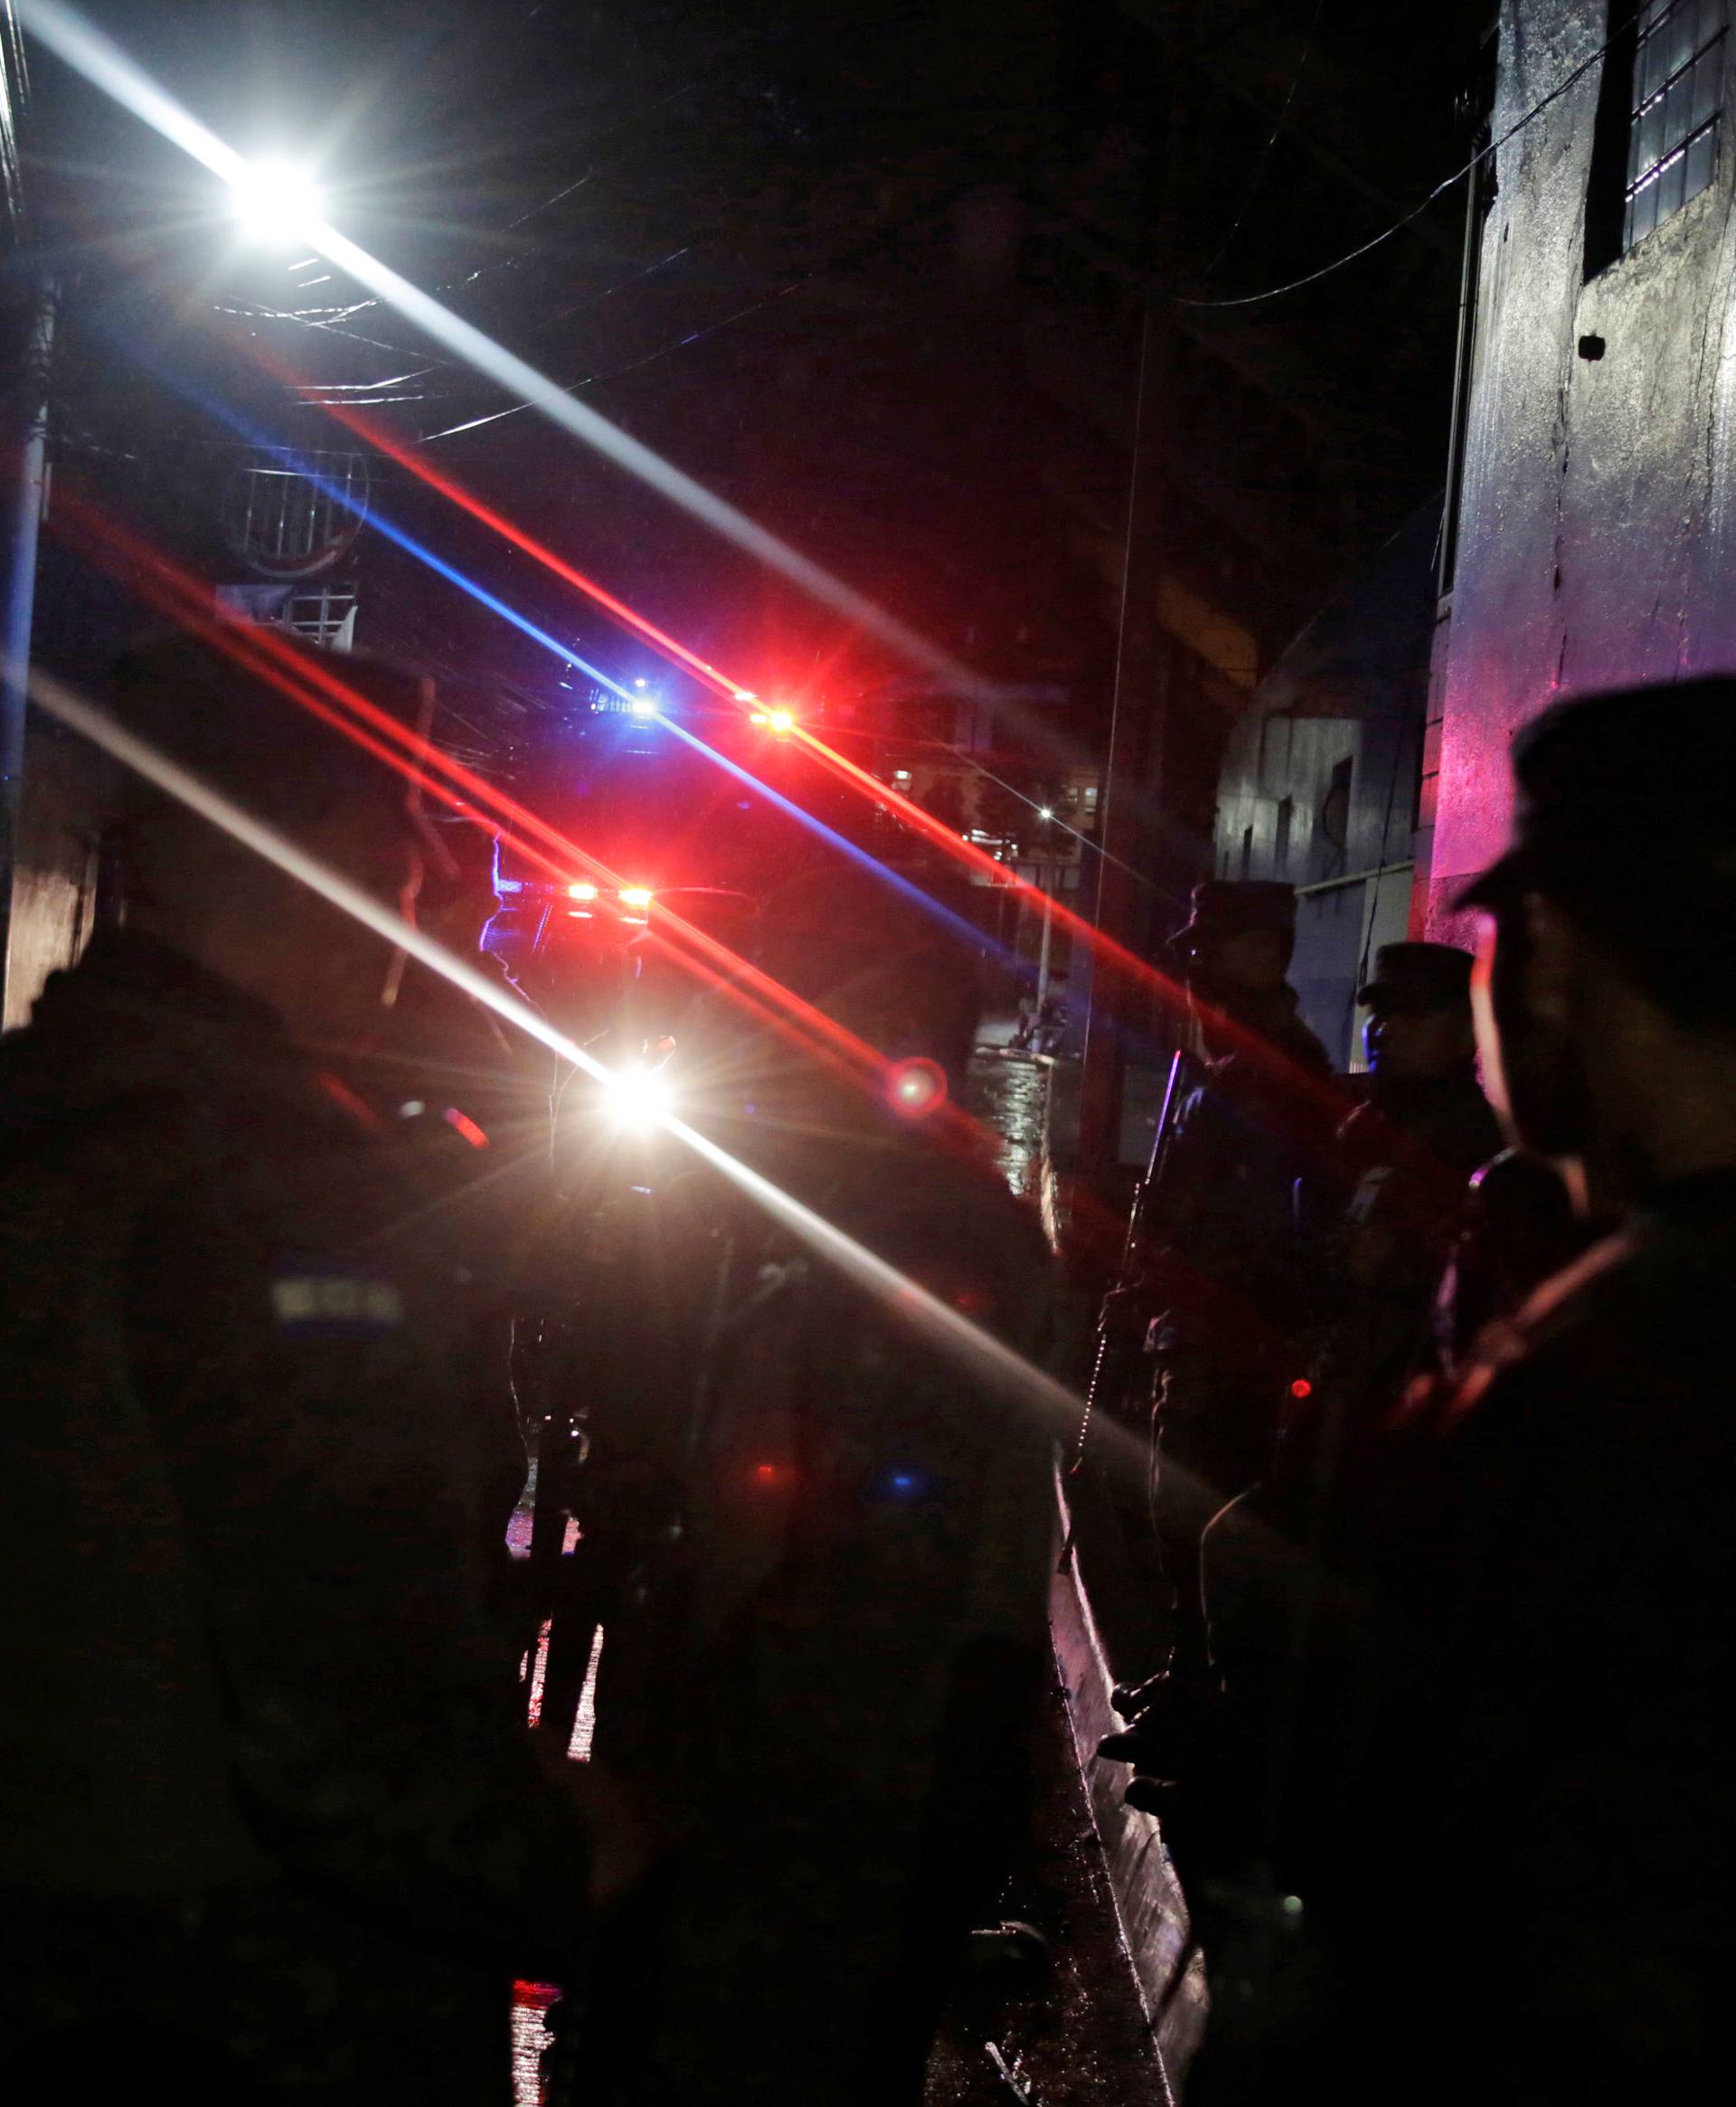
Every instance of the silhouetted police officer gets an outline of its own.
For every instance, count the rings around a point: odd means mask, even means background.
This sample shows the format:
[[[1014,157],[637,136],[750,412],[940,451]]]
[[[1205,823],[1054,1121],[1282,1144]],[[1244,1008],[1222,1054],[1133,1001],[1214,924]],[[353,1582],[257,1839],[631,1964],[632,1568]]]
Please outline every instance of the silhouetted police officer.
[[[1269,1473],[1286,1388],[1302,1365],[1318,1261],[1304,1192],[1317,1178],[1342,1101],[1330,1088],[1328,1055],[1297,1014],[1297,996],[1286,978],[1295,941],[1295,888],[1280,883],[1212,881],[1196,887],[1191,921],[1170,942],[1169,956],[1185,980],[1197,1045],[1196,1075],[1143,1203],[1146,1241],[1159,1253],[1150,1339],[1156,1349],[1151,1511],[1173,1616],[1169,1664],[1127,1700],[1135,1724],[1104,1740],[1101,1754],[1166,1776],[1181,1754],[1174,1699],[1204,1687],[1212,1677],[1203,1561],[1203,1540],[1212,1519]],[[1137,1778],[1129,1798],[1150,1797]]]
[[[1345,1196],[1328,1277],[1332,1310],[1320,1378],[1313,1397],[1291,1416],[1282,1474],[1290,1520],[1307,1528],[1307,1510],[1324,1502],[1356,1504],[1362,1491],[1361,1467],[1370,1461],[1364,1435],[1391,1412],[1409,1377],[1429,1359],[1434,1304],[1455,1236],[1466,1220],[1471,1178],[1502,1147],[1501,1128],[1478,1081],[1470,991],[1470,952],[1441,943],[1404,942],[1380,948],[1373,975],[1357,996],[1370,1012],[1364,1035],[1370,1069],[1366,1095],[1339,1129],[1337,1176]],[[1322,1458],[1321,1415],[1332,1415],[1331,1455]],[[1324,1461],[1335,1483],[1319,1482]]]
[[[1415,1420],[1416,1495],[1386,1556],[1379,1597],[1352,1606],[1367,1667],[1369,1730],[1323,1753],[1343,1781],[1337,1834],[1297,1876],[1335,1987],[1313,2072],[1342,2099],[1561,2101],[1689,2097],[1720,2060],[1731,1950],[1731,1884],[1736,1843],[1723,1710],[1736,1631],[1729,1514],[1736,1424],[1728,1404],[1729,1312],[1736,1289],[1736,988],[1727,949],[1736,913],[1736,681],[1715,678],[1559,704],[1522,732],[1514,749],[1518,806],[1513,846],[1466,895],[1490,916],[1481,1016],[1486,1070],[1519,1137],[1622,1224],[1487,1332],[1459,1378]],[[1287,2093],[1307,2068],[1289,2059]]]
[[[1376,953],[1374,972],[1356,997],[1370,1012],[1363,1034],[1370,1077],[1367,1096],[1340,1129],[1340,1139],[1354,1157],[1392,1147],[1390,1134],[1403,1135],[1441,1166],[1443,1175],[1456,1186],[1502,1146],[1501,1130],[1478,1079],[1470,989],[1473,958],[1457,946],[1405,941],[1383,946]]]
[[[322,1051],[369,1035],[394,963],[386,945],[167,796],[129,782],[118,844],[124,911],[0,1049],[0,1471],[5,1723],[0,1728],[0,2061],[32,2090],[80,2074],[85,2097],[138,2088],[184,2100],[486,2100],[506,2096],[505,2015],[512,1974],[571,1964],[588,1890],[611,1884],[608,1837],[594,1849],[572,1794],[542,1779],[512,1726],[513,1663],[489,1618],[483,1526],[491,1437],[477,1423],[475,1300],[461,1247],[427,1233],[431,1194],[394,1133]],[[118,697],[129,723],[380,900],[409,905],[418,857],[401,786],[204,649],[181,645],[133,662]],[[558,1917],[536,1922],[532,1908],[552,1866],[566,1868]]]

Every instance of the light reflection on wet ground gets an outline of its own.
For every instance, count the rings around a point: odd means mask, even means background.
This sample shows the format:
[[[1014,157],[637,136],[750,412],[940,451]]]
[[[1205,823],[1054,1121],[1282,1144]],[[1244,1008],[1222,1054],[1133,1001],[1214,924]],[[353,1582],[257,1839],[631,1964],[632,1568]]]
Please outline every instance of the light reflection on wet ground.
[[[1022,1851],[1003,1904],[1004,1913],[1033,1923],[1051,1942],[1053,1975],[1043,1995],[1014,2003],[990,2017],[954,2015],[938,2046],[930,2069],[925,2107],[1005,2107],[1019,2097],[1036,2107],[1162,2107],[1167,2093],[1138,1998],[1057,1688],[1046,1709],[1038,1748],[1038,1796],[1031,1838]],[[972,1063],[965,1105],[998,1139],[995,1160],[1015,1195],[1034,1200],[1039,1181],[1044,1106],[1052,1069],[1029,1057],[987,1050]],[[513,2036],[514,2099],[518,2107],[539,2107],[541,2057],[550,2040],[547,2014],[557,1993],[545,1985],[520,1984],[514,1999]],[[590,1690],[588,1687],[573,1753],[589,1745]]]
[[[1119,1932],[1118,1914],[1075,1758],[1058,1683],[1046,1707],[1037,1747],[1036,1803],[1031,1838],[1019,1857],[1003,1904],[1003,1914],[1032,1923],[1050,1941],[1052,1979],[1041,1996],[1012,2002],[969,2027],[957,2012],[944,2030],[930,2065],[925,2107],[1005,2107],[1020,2097],[1031,2107],[1164,2107],[1169,2095]]]
[[[515,1984],[512,2017],[511,2052],[514,2107],[540,2107],[542,2097],[542,2058],[554,2040],[547,2023],[547,2014],[561,1994],[553,1986],[522,1981]]]
[[[965,1097],[965,1108],[997,1138],[996,1162],[1015,1195],[1033,1199],[1037,1191],[1043,1140],[1043,1111],[1051,1072],[1049,1064],[1027,1055],[980,1049],[972,1063]]]

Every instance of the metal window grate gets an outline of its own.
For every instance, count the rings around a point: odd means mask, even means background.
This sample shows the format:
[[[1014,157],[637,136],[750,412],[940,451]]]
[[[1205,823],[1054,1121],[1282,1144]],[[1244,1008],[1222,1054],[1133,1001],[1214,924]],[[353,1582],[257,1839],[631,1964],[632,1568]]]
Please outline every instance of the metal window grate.
[[[259,575],[279,580],[310,577],[333,565],[354,542],[368,509],[369,475],[367,460],[359,454],[320,453],[299,455],[274,449],[237,468],[231,477],[223,502],[223,531],[231,550]]]
[[[1647,0],[1637,14],[1622,247],[1631,247],[1710,184],[1716,170],[1729,0]]]

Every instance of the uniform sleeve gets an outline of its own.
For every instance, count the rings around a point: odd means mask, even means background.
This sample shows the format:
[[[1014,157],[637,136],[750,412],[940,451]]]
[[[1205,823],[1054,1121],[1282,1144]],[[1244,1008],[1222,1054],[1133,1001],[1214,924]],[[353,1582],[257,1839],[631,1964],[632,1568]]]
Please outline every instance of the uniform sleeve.
[[[1463,1620],[1449,1635],[1447,1687],[1458,1696],[1456,1813],[1463,1837],[1479,1839],[1509,2009],[1524,2016],[1514,2045],[1517,2098],[1678,2097],[1717,2048],[1731,1954],[1727,1903],[1736,1849],[1722,1709],[1735,1636],[1727,1498],[1736,1449],[1720,1373],[1685,1342],[1710,1330],[1704,1314],[1684,1306],[1675,1325],[1637,1307],[1590,1324],[1503,1378],[1482,1408],[1501,1428],[1464,1546],[1474,1576]]]
[[[1211,1090],[1199,1087],[1184,1097],[1176,1113],[1175,1129],[1164,1158],[1161,1176],[1147,1197],[1147,1224],[1154,1243],[1185,1243],[1189,1232],[1203,1213],[1221,1168],[1223,1151],[1222,1120]]]

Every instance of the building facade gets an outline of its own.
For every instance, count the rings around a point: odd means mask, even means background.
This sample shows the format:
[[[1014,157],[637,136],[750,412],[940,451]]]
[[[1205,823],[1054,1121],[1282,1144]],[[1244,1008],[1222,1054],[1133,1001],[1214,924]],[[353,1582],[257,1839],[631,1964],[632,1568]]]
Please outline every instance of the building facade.
[[[1297,890],[1297,939],[1291,973],[1302,1016],[1342,1071],[1363,1066],[1362,1016],[1354,999],[1374,950],[1406,935],[1412,912],[1413,846],[1421,739],[1428,695],[1439,505],[1426,505],[1291,643],[1262,676],[1230,739],[1218,788],[1214,870],[1219,878],[1282,880]]]
[[[1488,156],[1474,202],[1469,335],[1448,529],[1452,554],[1440,610],[1419,839],[1419,927],[1443,938],[1464,931],[1451,902],[1466,879],[1499,850],[1508,821],[1509,744],[1516,726],[1558,696],[1632,681],[1663,682],[1736,667],[1736,112],[1730,0],[1503,0]]]

